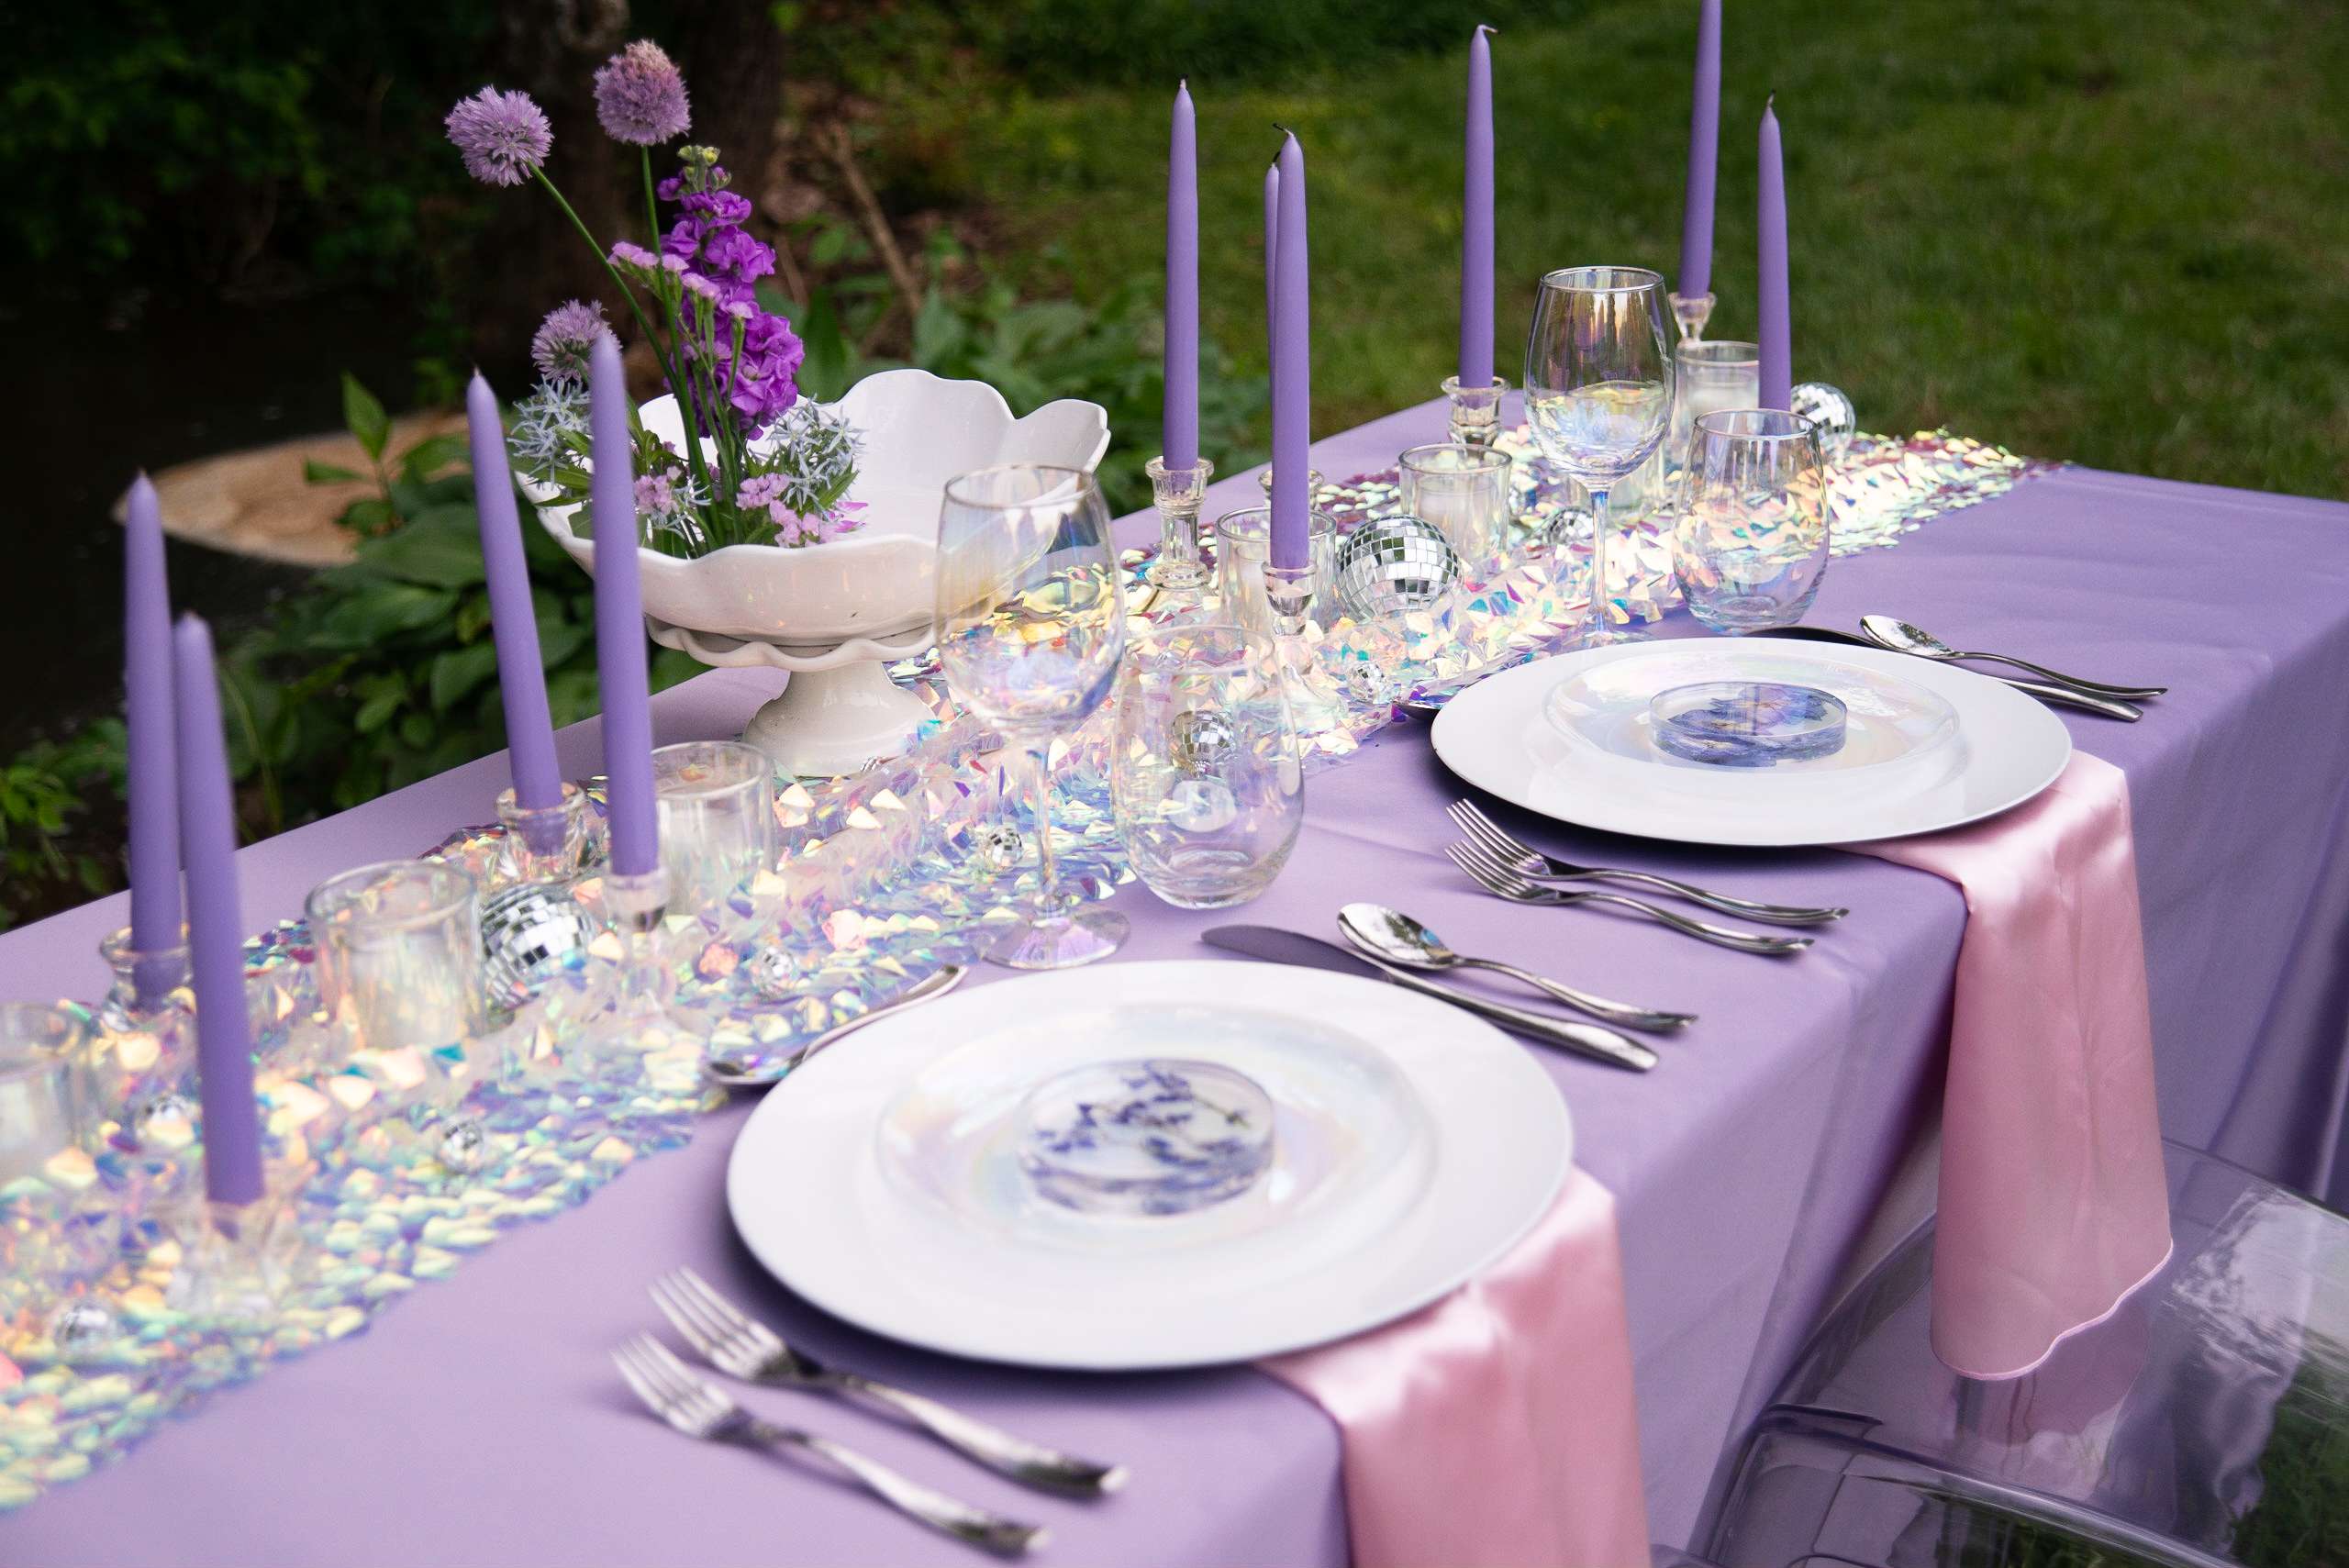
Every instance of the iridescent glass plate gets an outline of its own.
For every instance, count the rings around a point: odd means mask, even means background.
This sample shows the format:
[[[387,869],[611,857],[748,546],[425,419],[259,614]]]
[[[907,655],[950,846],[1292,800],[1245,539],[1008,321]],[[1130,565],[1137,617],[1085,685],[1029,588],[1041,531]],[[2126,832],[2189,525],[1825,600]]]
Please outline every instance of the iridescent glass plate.
[[[1239,1362],[1342,1338],[1417,1310],[1496,1260],[1548,1210],[1572,1159],[1571,1126],[1563,1099],[1534,1058],[1494,1029],[1450,1006],[1350,976],[1235,961],[1115,964],[996,981],[874,1025],[801,1068],[747,1122],[729,1165],[728,1203],[748,1247],[783,1283],[824,1309],[874,1331],[952,1353],[1052,1368],[1130,1369]],[[1201,1062],[1246,1075],[1273,1103],[1271,1166],[1229,1200],[1175,1215],[1080,1210],[1041,1196],[1019,1160],[1023,1106],[1039,1086],[1087,1064],[1140,1060]]]

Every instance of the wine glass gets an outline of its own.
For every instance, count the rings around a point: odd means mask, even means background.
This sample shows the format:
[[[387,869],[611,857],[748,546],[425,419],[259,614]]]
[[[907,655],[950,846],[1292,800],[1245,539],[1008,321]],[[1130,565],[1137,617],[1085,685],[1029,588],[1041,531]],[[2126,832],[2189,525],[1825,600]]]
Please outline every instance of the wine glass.
[[[1709,412],[1695,419],[1687,455],[1686,500],[1674,534],[1675,573],[1693,617],[1712,630],[1733,634],[1798,624],[1819,591],[1830,553],[1829,476],[1817,426],[1807,418],[1779,410],[1750,407]]]
[[[1589,628],[1583,645],[1598,646],[1640,639],[1643,632],[1612,625],[1607,573],[1608,492],[1646,461],[1664,434],[1672,403],[1673,364],[1664,332],[1664,284],[1659,273],[1642,268],[1598,265],[1558,270],[1542,278],[1526,358],[1525,385],[1529,422],[1547,461],[1589,491],[1593,517]]]
[[[1108,695],[1125,645],[1124,607],[1108,509],[1093,476],[1082,470],[1014,462],[969,473],[950,482],[941,506],[936,584],[939,654],[943,673],[959,702],[1030,751],[1034,770],[1040,886],[1031,909],[985,954],[994,962],[1019,969],[1057,969],[1093,962],[1116,951],[1128,934],[1128,921],[1113,909],[1089,908],[1058,885],[1051,828],[1048,749],[1054,734],[1075,728]]]

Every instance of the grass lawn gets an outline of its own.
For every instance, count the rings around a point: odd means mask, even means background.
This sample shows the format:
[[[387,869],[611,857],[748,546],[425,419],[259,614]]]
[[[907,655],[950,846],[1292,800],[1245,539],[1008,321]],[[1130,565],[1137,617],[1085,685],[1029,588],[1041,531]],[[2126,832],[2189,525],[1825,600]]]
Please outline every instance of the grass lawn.
[[[1943,425],[2036,454],[2169,477],[2332,496],[2349,495],[2349,11],[2331,0],[1731,0],[1727,12],[1713,336],[1750,336],[1753,328],[1754,129],[1765,94],[1776,88],[1787,153],[1797,375],[1843,385],[1873,430]],[[1369,70],[1310,70],[1241,86],[1197,75],[1205,327],[1251,374],[1264,371],[1260,182],[1281,123],[1300,132],[1311,178],[1317,427],[1331,431],[1430,395],[1451,367],[1456,305],[1463,56],[1396,55]],[[1517,380],[1535,278],[1544,268],[1593,261],[1639,262],[1675,273],[1696,0],[1561,6],[1558,22],[1509,28],[1496,42],[1501,372]],[[1168,83],[1039,95],[967,63],[941,66],[885,106],[883,158],[984,207],[1000,238],[994,260],[1024,285],[1094,297],[1161,266]]]

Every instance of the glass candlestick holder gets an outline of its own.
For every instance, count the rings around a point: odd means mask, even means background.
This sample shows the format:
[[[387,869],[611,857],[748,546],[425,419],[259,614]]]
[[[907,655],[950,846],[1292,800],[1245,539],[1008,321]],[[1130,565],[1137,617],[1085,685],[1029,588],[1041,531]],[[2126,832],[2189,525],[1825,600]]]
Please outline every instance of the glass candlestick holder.
[[[1162,455],[1147,461],[1144,471],[1152,482],[1154,504],[1161,521],[1160,550],[1144,577],[1151,585],[1169,594],[1197,594],[1203,591],[1210,579],[1201,550],[1200,517],[1205,493],[1215,470],[1211,461],[1202,458],[1190,467],[1169,467]]]
[[[1496,377],[1487,386],[1464,387],[1456,375],[1445,378],[1441,388],[1450,404],[1450,432],[1453,442],[1480,452],[1489,449],[1499,432],[1499,417],[1502,400],[1509,386],[1506,379]]]
[[[1274,614],[1265,592],[1264,569],[1270,551],[1270,507],[1259,506],[1226,512],[1216,523],[1219,617],[1269,639],[1275,633]],[[1333,520],[1325,513],[1309,514],[1309,569],[1319,585],[1334,582],[1335,532]],[[1318,600],[1318,623],[1326,629],[1336,618],[1334,596],[1324,593]]]
[[[299,1196],[311,1168],[306,1160],[298,1162],[279,1155],[264,1163],[262,1191],[250,1202],[218,1201],[199,1191],[161,1211],[161,1225],[181,1251],[165,1293],[166,1305],[201,1321],[264,1322],[281,1311],[309,1274],[309,1256],[299,1229]]]
[[[587,841],[587,805],[585,794],[575,784],[565,782],[558,804],[545,806],[522,806],[511,787],[500,795],[496,804],[498,819],[507,830],[506,850],[518,883],[566,884],[579,876]]]
[[[1716,303],[1715,294],[1709,292],[1699,296],[1687,297],[1676,293],[1668,293],[1666,296],[1676,324],[1680,342],[1700,341]]]
[[[181,945],[149,951],[133,948],[131,931],[126,927],[101,940],[100,953],[115,974],[112,986],[95,1014],[88,1040],[89,1084],[95,1111],[111,1142],[142,1152],[175,1152],[193,1140],[195,1114],[190,1082],[196,1053],[196,1020],[184,929]]]
[[[1263,574],[1264,595],[1272,612],[1272,628],[1283,694],[1299,740],[1309,743],[1312,738],[1349,728],[1346,699],[1319,661],[1307,629],[1318,586],[1330,579],[1309,562],[1304,567],[1264,566]],[[1316,522],[1327,520],[1316,513]]]
[[[664,929],[670,897],[670,880],[665,868],[658,866],[647,873],[623,873],[608,870],[601,877],[601,900],[607,917],[607,935],[618,943],[618,1006],[623,1012],[663,1008],[675,989]]]
[[[1329,483],[1319,470],[1308,469],[1308,497],[1317,497]],[[1258,473],[1258,482],[1261,491],[1270,499],[1273,483],[1273,471],[1269,464]]]

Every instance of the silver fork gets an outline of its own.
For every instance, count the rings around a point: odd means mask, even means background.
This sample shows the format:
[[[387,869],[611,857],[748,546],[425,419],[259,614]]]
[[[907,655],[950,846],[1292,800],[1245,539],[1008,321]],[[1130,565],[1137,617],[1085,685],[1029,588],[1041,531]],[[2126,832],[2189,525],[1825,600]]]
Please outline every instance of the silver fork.
[[[1476,844],[1446,845],[1445,855],[1486,891],[1509,901],[1531,906],[1566,906],[1591,904],[1627,908],[1701,940],[1742,951],[1774,956],[1795,954],[1813,944],[1809,937],[1781,937],[1742,931],[1692,919],[1635,897],[1593,890],[1567,890],[1537,885]]]
[[[1063,1492],[1098,1496],[1115,1492],[1127,1481],[1127,1469],[1075,1458],[1008,1434],[927,1397],[855,1373],[830,1369],[786,1343],[771,1329],[741,1311],[688,1267],[680,1267],[655,1280],[650,1287],[653,1300],[681,1336],[713,1367],[742,1381],[861,1396],[909,1418],[936,1438],[985,1466],[1020,1482]]]
[[[1722,913],[1737,915],[1767,924],[1802,926],[1830,923],[1849,913],[1845,908],[1776,905],[1715,893],[1675,880],[1635,870],[1586,867],[1549,856],[1510,835],[1467,799],[1454,801],[1447,809],[1452,819],[1471,839],[1529,881],[1542,883],[1607,880],[1651,887]]]
[[[642,1402],[672,1428],[692,1438],[771,1449],[789,1446],[820,1457],[898,1511],[921,1523],[966,1542],[1003,1555],[1018,1555],[1046,1543],[1047,1531],[958,1501],[828,1439],[760,1420],[700,1377],[651,1336],[639,1333],[611,1352],[616,1367]]]

